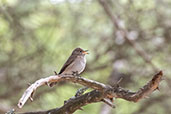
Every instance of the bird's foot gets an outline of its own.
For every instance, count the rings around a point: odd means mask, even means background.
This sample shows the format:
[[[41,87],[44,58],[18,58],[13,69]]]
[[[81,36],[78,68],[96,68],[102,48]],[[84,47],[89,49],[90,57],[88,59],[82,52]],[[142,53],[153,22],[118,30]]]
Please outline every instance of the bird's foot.
[[[75,76],[81,77],[80,76],[79,74],[78,71],[72,71],[72,75]]]

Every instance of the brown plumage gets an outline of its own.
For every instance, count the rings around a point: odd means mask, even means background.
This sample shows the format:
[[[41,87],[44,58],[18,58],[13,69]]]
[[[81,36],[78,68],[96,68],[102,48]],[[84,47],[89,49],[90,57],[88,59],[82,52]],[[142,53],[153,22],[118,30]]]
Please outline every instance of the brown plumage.
[[[76,73],[80,74],[85,68],[86,64],[86,60],[85,55],[89,53],[86,52],[89,50],[84,50],[80,48],[75,48],[77,49],[74,49],[71,55],[67,60],[63,66],[58,74],[71,74]],[[56,83],[51,83],[50,86],[52,86]]]
[[[74,49],[71,55],[67,60],[63,66],[58,74],[62,74],[67,67],[73,63],[75,59],[79,56],[83,56],[84,58],[85,54],[88,54],[86,50],[85,52],[84,50],[80,48],[75,48],[77,49]]]

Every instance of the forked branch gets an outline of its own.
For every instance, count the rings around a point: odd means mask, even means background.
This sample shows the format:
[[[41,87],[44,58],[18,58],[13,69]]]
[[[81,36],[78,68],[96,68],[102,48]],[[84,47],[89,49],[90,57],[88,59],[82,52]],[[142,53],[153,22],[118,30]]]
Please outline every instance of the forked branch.
[[[155,90],[159,88],[158,87],[163,75],[162,71],[160,71],[160,72],[153,76],[152,80],[151,80],[145,85],[136,92],[132,92],[123,88],[122,88],[118,85],[117,84],[113,86],[106,85],[93,80],[86,79],[82,77],[79,77],[71,75],[58,75],[50,76],[46,78],[41,79],[32,84],[24,93],[20,100],[19,99],[18,106],[20,108],[24,107],[23,106],[30,97],[32,100],[32,95],[37,88],[43,85],[47,85],[47,84],[52,82],[69,81],[76,83],[95,89],[95,90],[92,91],[80,96],[71,98],[67,101],[66,101],[62,107],[49,110],[45,111],[35,112],[27,112],[22,114],[26,114],[30,113],[35,114],[48,114],[50,111],[50,114],[70,114],[81,108],[83,106],[92,103],[96,102],[100,102],[107,98],[120,98],[130,101],[136,102],[150,94]]]

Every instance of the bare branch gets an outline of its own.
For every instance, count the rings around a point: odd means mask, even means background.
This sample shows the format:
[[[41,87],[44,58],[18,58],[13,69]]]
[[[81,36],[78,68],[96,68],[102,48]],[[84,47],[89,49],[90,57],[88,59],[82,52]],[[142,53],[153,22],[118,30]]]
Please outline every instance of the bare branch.
[[[107,85],[91,80],[86,79],[82,77],[80,77],[69,75],[65,75],[61,76],[57,75],[58,76],[52,76],[45,78],[41,79],[37,81],[33,84],[25,91],[23,95],[19,101],[18,106],[19,108],[23,108],[22,107],[34,91],[39,87],[46,84],[47,83],[64,81],[71,81],[75,83],[78,83],[85,86],[95,89],[95,90],[92,91],[85,94],[81,96],[71,98],[67,101],[66,101],[62,107],[53,109],[46,111],[34,112],[30,112],[28,113],[37,114],[45,114],[50,112],[52,114],[71,114],[77,110],[77,109],[81,109],[81,107],[90,103],[99,102],[103,101],[103,99],[107,98],[111,98],[115,97],[116,98],[120,98],[130,101],[136,102],[148,95],[158,88],[160,82],[163,75],[161,70],[160,72],[153,76],[152,80],[150,81],[144,86],[139,90],[136,92],[132,92],[123,88],[119,87],[116,83],[116,85],[112,87],[112,86]],[[23,114],[27,114],[28,112],[27,113],[23,113]]]
[[[136,102],[143,98],[144,98],[155,90],[157,90],[158,87],[160,82],[162,79],[163,74],[161,70],[160,72],[155,75],[154,76],[148,83],[141,88],[140,89],[139,91],[135,92],[126,91],[123,89],[122,88],[118,89],[120,91],[115,93],[120,93],[118,94],[117,94],[116,98],[122,98],[126,100]]]
[[[71,81],[75,83],[78,83],[83,85],[94,89],[103,91],[106,87],[107,86],[103,84],[98,82],[86,79],[82,77],[79,77],[71,75],[53,75],[55,76],[50,76],[46,78],[41,78],[43,79],[38,80],[34,83],[29,86],[22,96],[18,103],[18,107],[21,108],[22,108],[24,104],[25,104],[28,99],[28,98],[33,99],[32,96],[36,89],[41,86],[44,85],[48,85],[49,83],[56,82],[65,81],[63,80],[67,81]]]

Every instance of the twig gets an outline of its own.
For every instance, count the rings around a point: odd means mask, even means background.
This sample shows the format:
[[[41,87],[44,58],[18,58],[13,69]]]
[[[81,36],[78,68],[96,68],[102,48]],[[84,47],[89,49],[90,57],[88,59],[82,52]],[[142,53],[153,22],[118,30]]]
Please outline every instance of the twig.
[[[111,100],[109,99],[103,98],[105,99],[102,99],[103,102],[109,106],[113,108],[115,108],[115,106]]]

